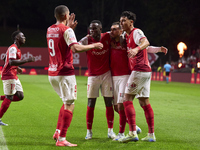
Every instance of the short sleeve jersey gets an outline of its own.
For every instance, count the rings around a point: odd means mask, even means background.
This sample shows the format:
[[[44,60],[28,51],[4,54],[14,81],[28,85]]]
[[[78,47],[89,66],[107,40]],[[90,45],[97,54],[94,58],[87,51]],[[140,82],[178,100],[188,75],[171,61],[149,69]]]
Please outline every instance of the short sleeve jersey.
[[[16,79],[16,80],[18,79],[17,74],[17,70],[18,66],[13,66],[9,65],[9,59],[18,60],[22,59],[21,58],[21,52],[15,44],[12,44],[8,49],[6,53],[6,57],[4,67],[3,67],[1,79],[3,80]]]
[[[89,36],[87,36],[83,38],[79,41],[82,45],[93,44],[91,43],[101,42],[103,44],[103,48],[101,49],[92,49],[86,52],[87,57],[88,73],[89,76],[96,76],[101,75],[105,73],[110,70],[109,65],[109,57],[110,41],[110,37],[109,33],[101,33],[101,37],[100,41],[96,41],[96,40]]]
[[[120,43],[121,42],[116,42],[113,38],[111,41],[110,59],[110,67],[112,76],[119,76],[126,75],[130,75],[130,70],[128,64],[128,58],[127,49],[121,46]]]
[[[170,72],[171,66],[170,64],[165,64],[164,67],[166,72]]]
[[[73,30],[63,24],[57,24],[59,25],[54,24],[47,29],[47,35],[46,35],[48,47],[49,55],[49,64],[48,75],[51,76],[59,76],[70,75],[74,75],[73,58],[73,54],[70,48],[72,45],[77,43],[76,37]]]
[[[147,72],[151,72],[151,69],[150,64],[148,58],[147,50],[145,49],[141,50],[139,50],[139,51],[133,58],[129,58],[129,62],[130,68],[133,72],[133,70],[136,71]],[[140,40],[143,38],[147,38],[146,37],[142,31],[140,29],[134,28],[130,33],[128,37],[126,34],[126,38],[127,48],[129,50],[135,48],[140,44]]]

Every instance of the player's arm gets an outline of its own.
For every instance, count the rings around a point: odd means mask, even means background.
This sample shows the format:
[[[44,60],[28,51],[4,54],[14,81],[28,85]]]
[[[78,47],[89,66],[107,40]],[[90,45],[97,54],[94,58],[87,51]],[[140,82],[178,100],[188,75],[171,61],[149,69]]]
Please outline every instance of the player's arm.
[[[78,43],[74,44],[70,47],[71,49],[74,53],[77,52],[83,52],[87,51],[91,49],[102,49],[103,48],[103,44],[99,42],[91,44],[87,45],[83,45],[79,44]]]
[[[35,58],[34,57],[30,57],[27,59],[21,60],[9,59],[9,65],[13,66],[17,66],[30,62],[34,62],[35,60]]]
[[[160,46],[162,47],[148,46],[147,48],[147,52],[150,53],[156,53],[161,52],[165,53],[165,56],[167,54],[168,50],[166,47]]]
[[[128,50],[128,57],[134,57],[139,51],[144,49],[150,45],[150,44],[147,38],[142,38],[140,41],[140,43],[136,48]]]

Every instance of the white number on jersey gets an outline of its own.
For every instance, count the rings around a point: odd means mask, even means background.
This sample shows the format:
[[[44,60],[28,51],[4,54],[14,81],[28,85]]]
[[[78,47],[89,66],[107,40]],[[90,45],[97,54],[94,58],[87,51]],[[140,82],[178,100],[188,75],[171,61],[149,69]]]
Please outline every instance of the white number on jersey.
[[[52,52],[50,52],[50,54],[52,57],[55,56],[54,42],[53,38],[52,40],[51,38],[48,43],[48,46],[50,50],[51,48]]]

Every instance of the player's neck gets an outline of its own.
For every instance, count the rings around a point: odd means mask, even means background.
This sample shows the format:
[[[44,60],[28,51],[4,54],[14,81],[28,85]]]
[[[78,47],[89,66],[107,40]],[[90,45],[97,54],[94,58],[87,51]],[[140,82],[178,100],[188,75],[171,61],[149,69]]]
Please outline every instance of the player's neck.
[[[66,25],[66,21],[58,21],[57,20],[56,25],[62,24]]]
[[[127,29],[126,33],[127,33],[128,36],[134,28],[134,26],[131,26],[131,27]]]
[[[96,41],[100,41],[101,37],[101,34],[92,38],[96,40]]]
[[[18,43],[20,42],[14,41],[14,44],[19,48],[22,46]]]

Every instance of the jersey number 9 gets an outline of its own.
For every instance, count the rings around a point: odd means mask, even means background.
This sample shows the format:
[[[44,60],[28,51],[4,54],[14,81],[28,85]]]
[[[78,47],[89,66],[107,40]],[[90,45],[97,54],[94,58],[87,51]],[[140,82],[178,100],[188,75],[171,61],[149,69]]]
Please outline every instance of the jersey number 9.
[[[50,50],[51,48],[52,52],[50,52],[50,54],[52,57],[55,56],[54,42],[53,38],[52,40],[51,38],[48,43],[48,46]]]

